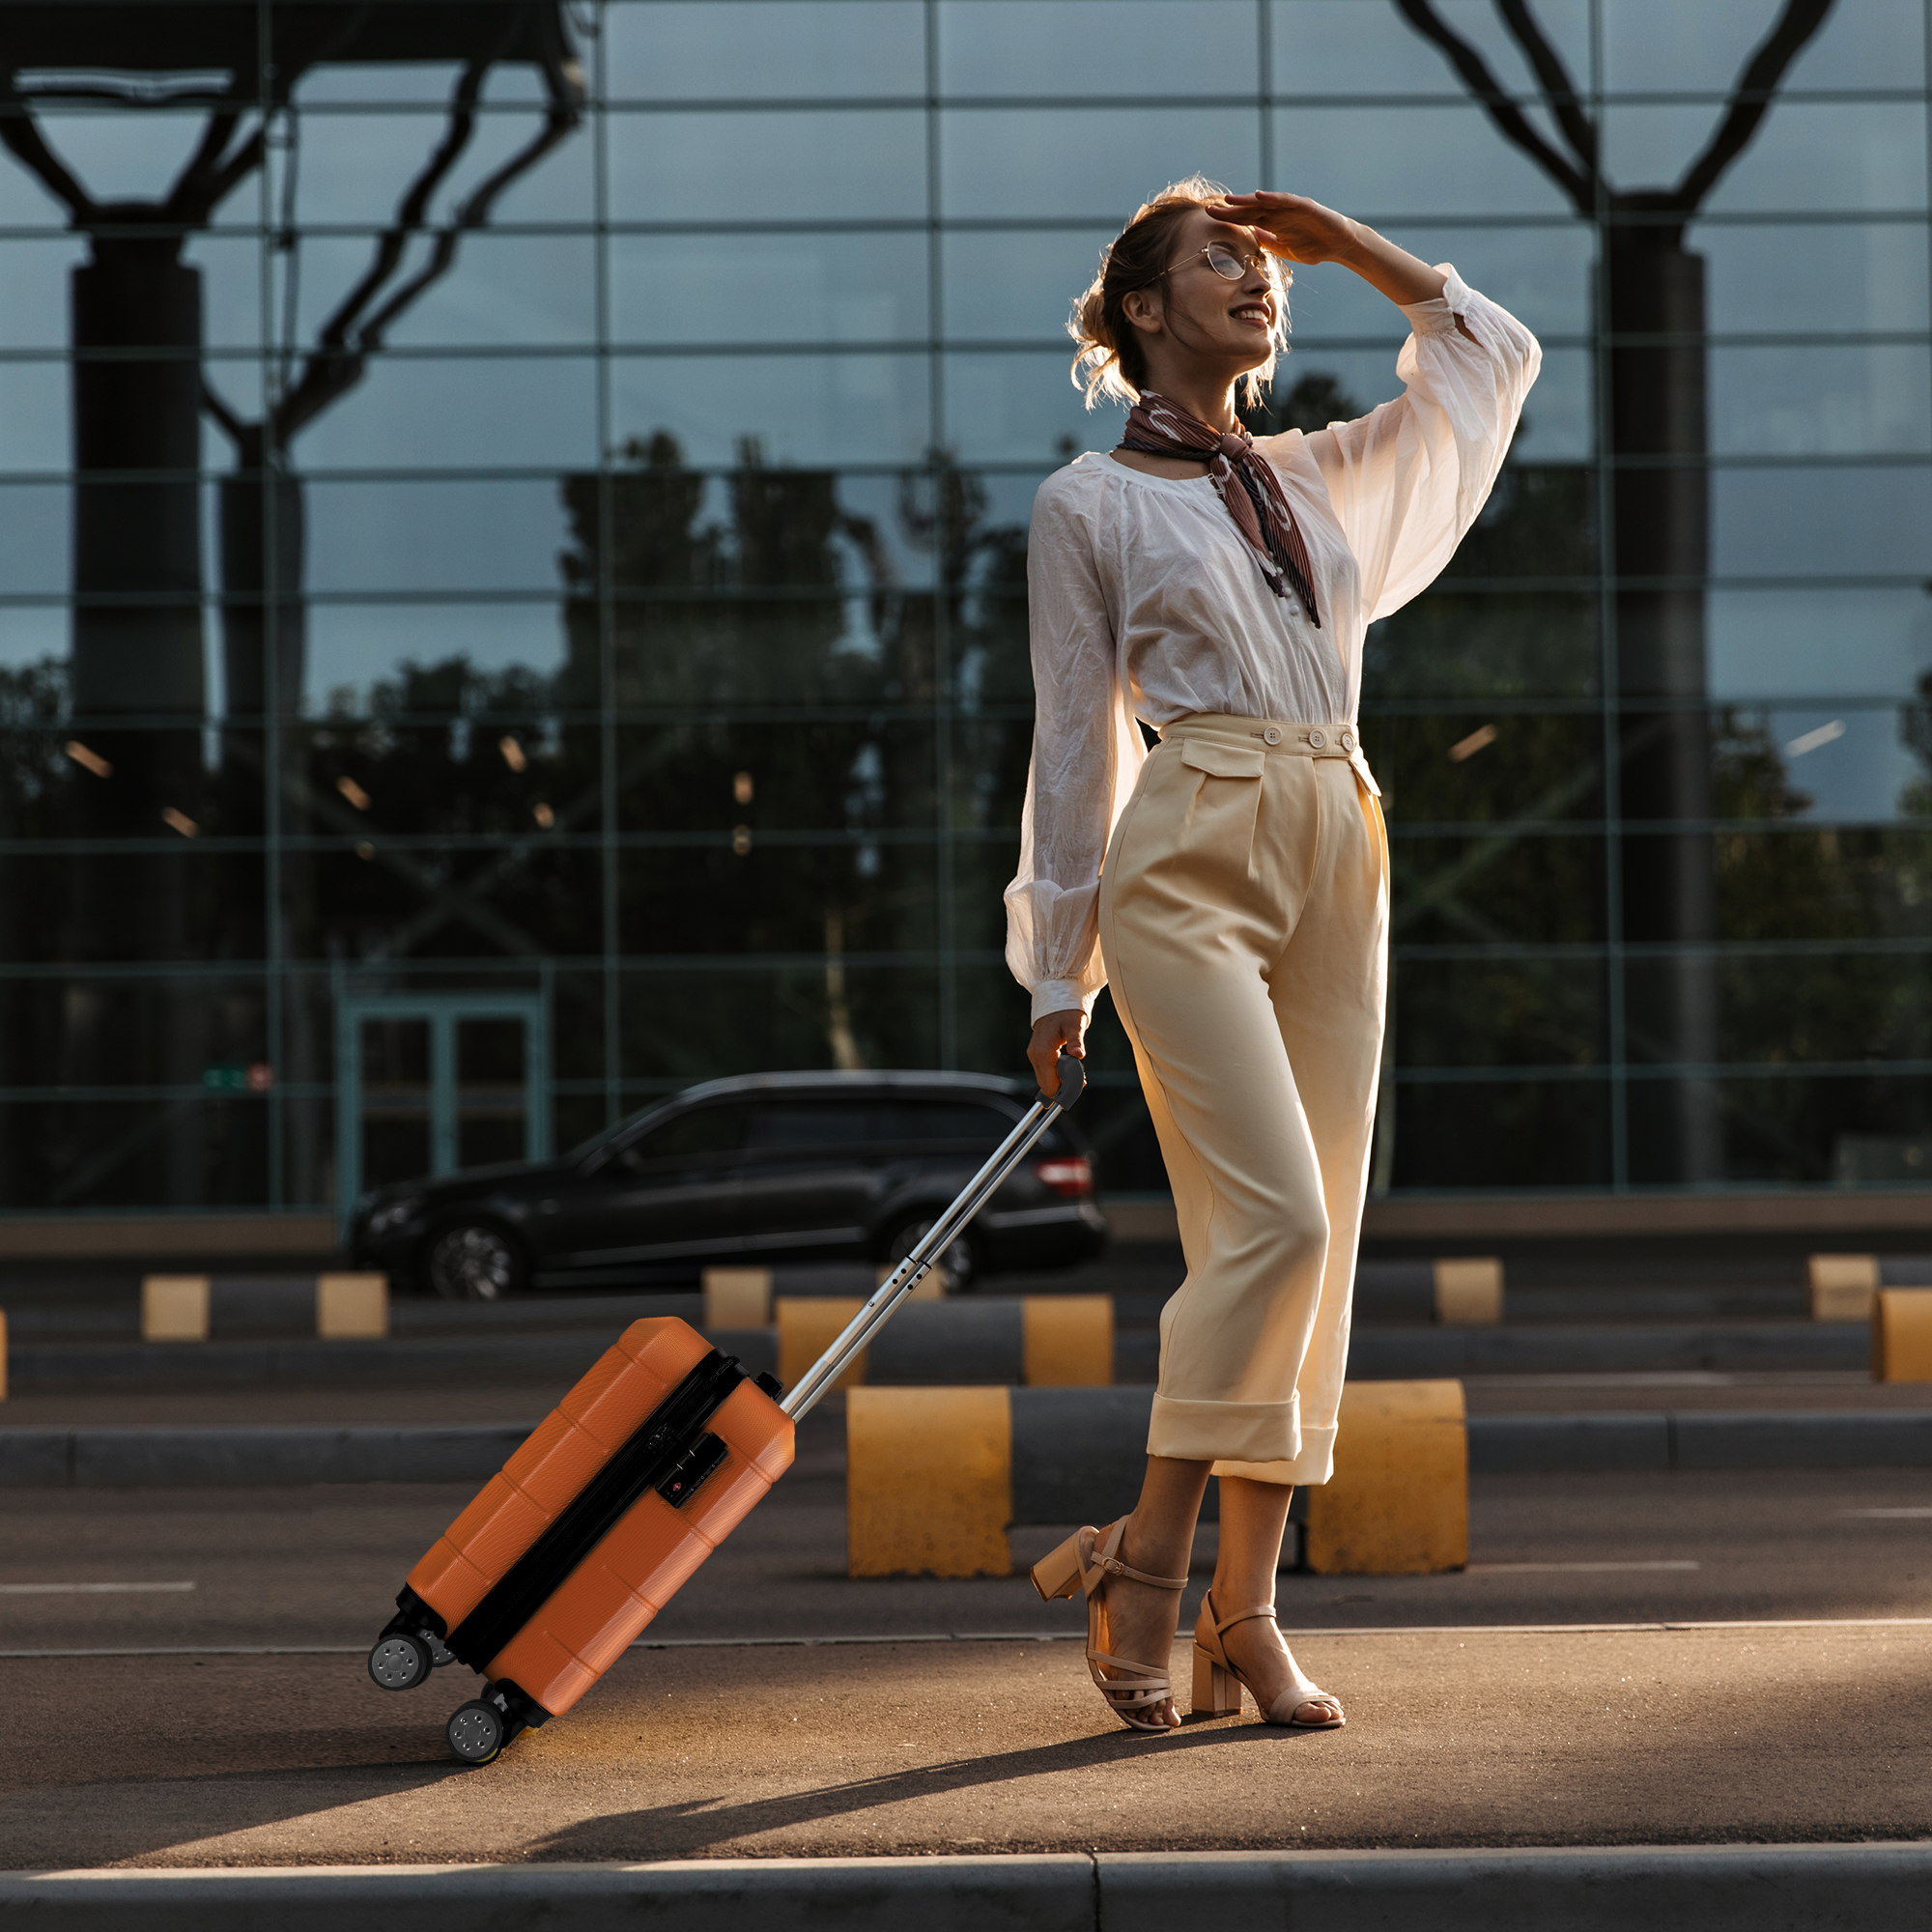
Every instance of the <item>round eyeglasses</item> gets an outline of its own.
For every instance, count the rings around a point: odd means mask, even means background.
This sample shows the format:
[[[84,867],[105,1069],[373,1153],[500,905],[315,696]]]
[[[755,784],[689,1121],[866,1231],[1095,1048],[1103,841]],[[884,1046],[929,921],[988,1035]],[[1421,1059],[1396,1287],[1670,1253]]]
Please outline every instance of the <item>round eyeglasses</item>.
[[[1239,281],[1251,270],[1265,275],[1269,273],[1268,258],[1263,252],[1245,253],[1219,242],[1195,252],[1206,257],[1209,268],[1221,278],[1231,281]]]
[[[1262,252],[1246,253],[1219,242],[1199,249],[1163,269],[1140,286],[1150,286],[1179,269],[1191,265],[1197,258],[1205,257],[1210,270],[1219,277],[1230,282],[1239,282],[1251,270],[1272,279],[1272,271],[1268,258]]]

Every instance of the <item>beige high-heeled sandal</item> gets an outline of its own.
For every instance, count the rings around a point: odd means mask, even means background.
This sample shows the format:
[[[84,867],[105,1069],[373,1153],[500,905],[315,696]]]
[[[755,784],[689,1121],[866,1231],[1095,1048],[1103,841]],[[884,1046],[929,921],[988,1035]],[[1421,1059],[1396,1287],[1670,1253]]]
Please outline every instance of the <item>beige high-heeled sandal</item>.
[[[1164,1734],[1174,1729],[1155,1716],[1174,1693],[1166,1668],[1118,1658],[1108,1653],[1103,1595],[1109,1578],[1122,1577],[1154,1587],[1179,1592],[1188,1579],[1152,1576],[1125,1564],[1118,1555],[1127,1519],[1122,1518],[1104,1533],[1087,1525],[1035,1566],[1030,1573],[1036,1588],[1044,1600],[1072,1597],[1076,1590],[1085,1589],[1088,1613],[1088,1659],[1091,1676],[1110,1708],[1132,1728]],[[1103,1664],[1116,1674],[1105,1674]]]
[[[1242,1708],[1242,1690],[1255,1694],[1238,1668],[1229,1660],[1223,1639],[1225,1632],[1243,1622],[1258,1619],[1276,1620],[1276,1609],[1271,1605],[1252,1605],[1224,1618],[1216,1616],[1210,1588],[1204,1596],[1194,1634],[1192,1709],[1195,1716],[1237,1716]],[[1340,1728],[1347,1722],[1338,1699],[1312,1683],[1301,1672],[1290,1651],[1289,1661],[1293,1678],[1291,1686],[1261,1713],[1266,1722],[1296,1728]],[[1306,1720],[1296,1714],[1310,1705],[1332,1707],[1335,1716]]]

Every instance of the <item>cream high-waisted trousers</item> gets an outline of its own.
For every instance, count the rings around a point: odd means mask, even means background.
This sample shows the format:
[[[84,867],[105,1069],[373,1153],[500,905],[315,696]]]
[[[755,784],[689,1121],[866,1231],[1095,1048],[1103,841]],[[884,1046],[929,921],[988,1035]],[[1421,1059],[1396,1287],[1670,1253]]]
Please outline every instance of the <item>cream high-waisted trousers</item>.
[[[1310,1485],[1328,1480],[1348,1346],[1353,1272],[1372,1136],[1384,1013],[1388,892],[1385,836],[1378,798],[1350,727],[1197,714],[1166,726],[1112,836],[1100,882],[1099,931],[1114,1002],[1131,1040],[1177,1203],[1187,1276],[1162,1312],[1160,1368],[1147,1450],[1155,1456],[1214,1461],[1214,1473]]]

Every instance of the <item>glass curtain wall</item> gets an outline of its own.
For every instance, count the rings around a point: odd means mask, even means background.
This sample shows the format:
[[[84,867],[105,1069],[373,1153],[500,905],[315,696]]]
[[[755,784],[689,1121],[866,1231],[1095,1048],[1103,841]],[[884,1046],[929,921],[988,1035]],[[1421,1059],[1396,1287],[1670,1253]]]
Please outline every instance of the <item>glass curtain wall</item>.
[[[1001,956],[1032,722],[1024,593],[1027,509],[1042,475],[1119,432],[1067,383],[1066,304],[1136,202],[1186,173],[1311,193],[1459,270],[1542,335],[1546,367],[1498,491],[1441,584],[1371,633],[1363,727],[1391,816],[1396,991],[1373,1186],[1400,1191],[1896,1184],[1932,1175],[1932,400],[1925,7],[1920,0],[1539,0],[1510,15],[1469,0],[640,0],[570,4],[5,4],[0,308],[0,1210],[311,1208],[423,1167],[564,1147],[693,1080],[771,1066],[955,1066],[1019,1073],[1027,1008]],[[1297,273],[1293,342],[1264,426],[1315,428],[1398,395],[1399,314],[1332,266]],[[1091,1124],[1117,1190],[1165,1184],[1123,1039],[1102,1000]]]

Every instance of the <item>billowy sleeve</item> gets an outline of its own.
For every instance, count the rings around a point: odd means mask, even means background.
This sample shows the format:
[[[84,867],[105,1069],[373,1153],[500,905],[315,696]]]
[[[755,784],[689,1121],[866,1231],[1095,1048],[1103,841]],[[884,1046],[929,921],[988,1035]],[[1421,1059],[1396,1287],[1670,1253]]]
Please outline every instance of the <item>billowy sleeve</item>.
[[[1541,349],[1534,335],[1507,312],[1465,285],[1450,265],[1442,264],[1443,297],[1403,308],[1413,329],[1396,365],[1406,393],[1353,423],[1334,423],[1306,439],[1361,575],[1363,609],[1368,622],[1388,615],[1425,589],[1445,566],[1489,497],[1541,362]]]
[[[1016,874],[1005,893],[1008,920],[1007,961],[1016,980],[1032,993],[1032,1018],[1076,1007],[1090,1013],[1106,978],[1096,931],[1099,874],[1112,829],[1147,754],[1132,709],[1096,556],[1095,492],[1060,473],[1043,484],[1036,498],[1029,534],[1028,566],[1030,639],[1036,699],[1036,721]]]

